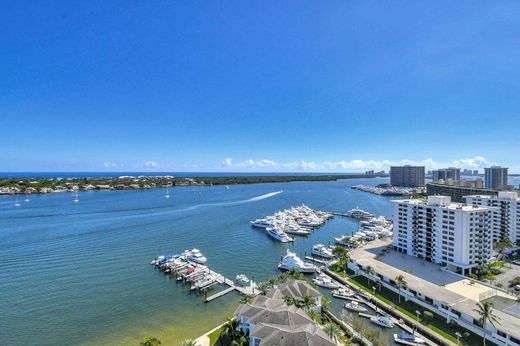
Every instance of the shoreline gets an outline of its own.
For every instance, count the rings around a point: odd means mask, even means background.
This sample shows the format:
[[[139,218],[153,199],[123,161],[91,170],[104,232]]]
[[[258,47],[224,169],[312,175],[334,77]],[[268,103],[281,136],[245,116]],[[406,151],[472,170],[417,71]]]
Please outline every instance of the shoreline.
[[[249,176],[208,176],[176,177],[167,175],[163,176],[126,176],[98,178],[94,177],[90,178],[0,178],[0,195],[15,195],[42,194],[85,191],[112,190],[138,190],[164,188],[164,189],[177,187],[196,186],[233,185],[271,183],[280,183],[309,181],[313,182],[334,181],[348,179],[387,177],[361,174],[355,175],[337,175],[325,174],[323,175],[293,175],[283,176],[275,175],[265,176],[261,175]]]

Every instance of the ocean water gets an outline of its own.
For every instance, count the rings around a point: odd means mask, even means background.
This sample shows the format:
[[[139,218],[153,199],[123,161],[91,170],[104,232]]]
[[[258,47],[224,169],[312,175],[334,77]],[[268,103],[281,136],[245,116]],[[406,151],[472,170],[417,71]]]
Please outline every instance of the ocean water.
[[[264,231],[250,227],[249,220],[304,203],[315,209],[341,211],[359,207],[379,215],[392,216],[391,199],[351,189],[351,185],[387,182],[386,178],[345,180],[330,182],[302,182],[244,185],[204,187],[178,187],[170,189],[171,199],[163,198],[165,190],[79,192],[80,203],[73,203],[70,194],[31,195],[29,203],[20,198],[21,208],[14,208],[15,196],[0,196],[0,340],[7,345],[137,345],[144,335],[155,335],[166,345],[176,345],[182,339],[196,337],[224,321],[237,307],[239,296],[233,293],[206,304],[201,296],[189,293],[186,288],[152,267],[149,263],[156,255],[177,253],[197,246],[206,256],[210,267],[232,279],[239,272],[260,281],[276,273],[276,265],[288,248],[302,255],[310,251],[313,244],[333,242],[334,237],[357,230],[357,222],[338,216],[307,237],[297,237],[294,244],[280,244],[267,237]],[[343,302],[335,300],[333,309],[339,313]],[[389,336],[392,332],[384,331],[384,335]]]

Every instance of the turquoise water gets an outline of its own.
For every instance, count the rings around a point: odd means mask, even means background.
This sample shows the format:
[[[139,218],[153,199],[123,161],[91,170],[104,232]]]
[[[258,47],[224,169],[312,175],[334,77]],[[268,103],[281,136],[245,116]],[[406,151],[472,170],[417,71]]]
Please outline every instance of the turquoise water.
[[[165,200],[163,190],[80,192],[80,203],[72,203],[70,194],[34,195],[19,208],[13,208],[14,196],[0,196],[0,338],[3,344],[15,345],[100,344],[135,344],[145,335],[154,335],[163,340],[163,344],[173,344],[186,337],[196,337],[224,320],[237,307],[238,295],[232,294],[208,304],[148,264],[156,255],[178,253],[185,249],[197,247],[206,255],[211,268],[231,278],[240,272],[261,281],[276,273],[276,264],[289,247],[301,255],[315,244],[332,242],[334,237],[355,231],[358,223],[338,216],[307,238],[298,237],[294,245],[280,244],[267,237],[263,231],[251,228],[249,220],[274,213],[279,210],[304,203],[316,209],[345,211],[358,206],[375,214],[391,216],[390,199],[350,189],[350,185],[382,183],[387,178],[346,180],[334,182],[299,182],[276,184],[234,185],[227,191],[224,186],[206,187],[180,187],[169,190],[173,197]],[[280,190],[284,192],[273,196],[268,194]],[[334,308],[339,312],[340,302],[336,302]]]

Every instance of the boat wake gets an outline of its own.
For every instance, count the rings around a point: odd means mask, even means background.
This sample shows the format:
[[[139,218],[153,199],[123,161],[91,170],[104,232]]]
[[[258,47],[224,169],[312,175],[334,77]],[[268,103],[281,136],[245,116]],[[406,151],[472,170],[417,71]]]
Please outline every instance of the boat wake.
[[[282,193],[284,191],[282,190],[278,191],[265,194],[260,196],[254,197],[248,200],[249,201],[257,201],[269,198]]]

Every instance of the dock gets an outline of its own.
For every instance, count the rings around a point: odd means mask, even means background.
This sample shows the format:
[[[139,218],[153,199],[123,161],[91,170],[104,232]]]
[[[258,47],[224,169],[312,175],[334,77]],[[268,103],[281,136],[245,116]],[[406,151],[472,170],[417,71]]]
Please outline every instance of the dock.
[[[378,316],[369,314],[366,313],[360,312],[357,314],[361,317],[369,318],[376,317]]]
[[[259,290],[254,291],[257,286],[253,281],[249,286],[237,286],[234,281],[229,279],[218,273],[211,270],[208,272],[215,277],[217,282],[224,285],[228,286],[227,288],[212,295],[206,297],[205,302],[208,303],[227,294],[231,292],[236,291],[243,295],[255,295],[259,293]]]
[[[309,256],[305,256],[305,259],[318,263],[323,265],[327,265],[331,264],[332,260],[327,261],[325,260],[324,260]]]

